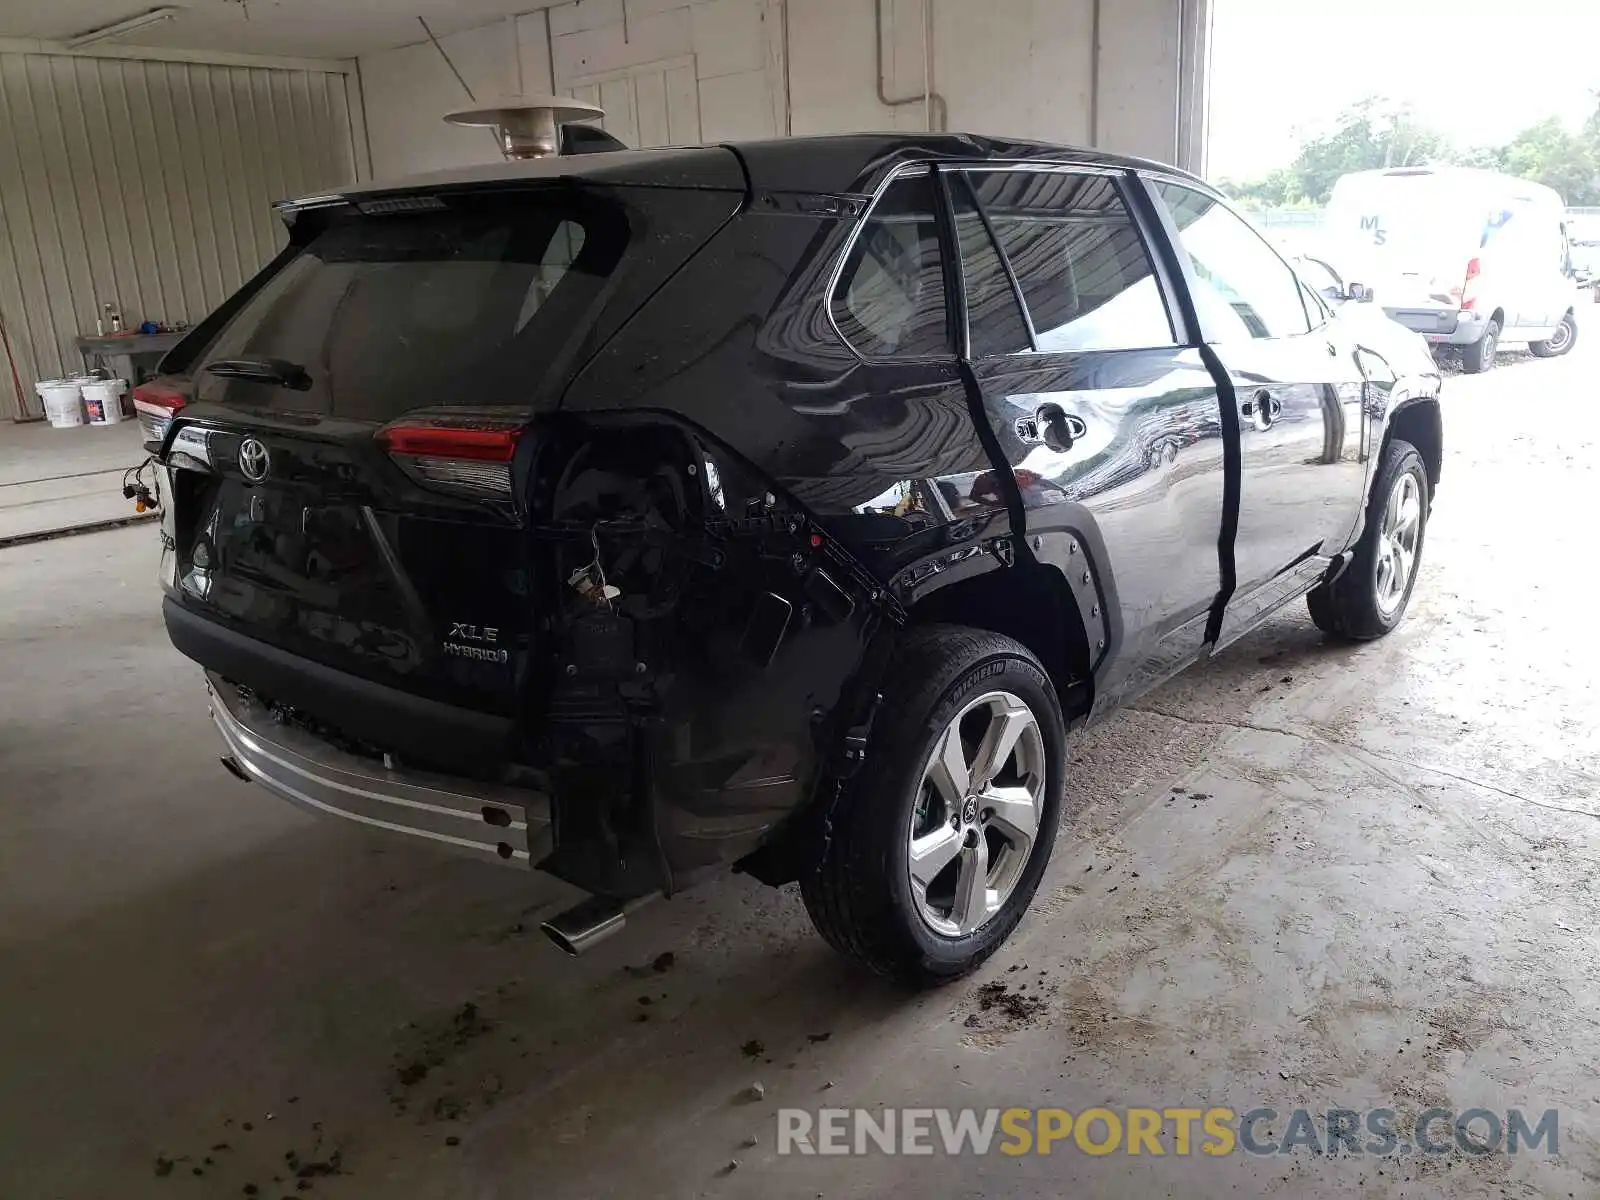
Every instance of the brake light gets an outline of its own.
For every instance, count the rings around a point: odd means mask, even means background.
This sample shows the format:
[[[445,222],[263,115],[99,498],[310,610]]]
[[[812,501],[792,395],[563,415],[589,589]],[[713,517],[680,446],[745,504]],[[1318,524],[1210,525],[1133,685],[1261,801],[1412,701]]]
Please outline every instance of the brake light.
[[[1479,257],[1473,257],[1468,263],[1464,282],[1462,286],[1456,293],[1459,307],[1470,312],[1473,309],[1477,298],[1472,287],[1473,282],[1478,278],[1481,272],[1481,266]]]
[[[511,465],[526,419],[473,416],[409,416],[389,424],[375,434],[376,441],[415,482],[430,489],[473,498],[507,500],[512,498]]]
[[[163,441],[172,418],[188,404],[188,397],[184,391],[170,383],[158,380],[138,385],[133,391],[134,408],[146,441],[155,442]]]

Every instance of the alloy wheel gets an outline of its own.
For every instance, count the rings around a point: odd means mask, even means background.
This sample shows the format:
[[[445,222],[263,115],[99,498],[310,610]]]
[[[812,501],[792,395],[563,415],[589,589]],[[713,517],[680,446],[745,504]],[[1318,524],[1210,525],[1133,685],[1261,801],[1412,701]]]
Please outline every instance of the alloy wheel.
[[[936,741],[923,770],[909,829],[908,868],[911,893],[923,921],[935,932],[948,938],[972,934],[998,913],[1014,891],[1032,857],[1043,812],[1046,765],[1043,738],[1037,718],[1025,702],[1007,691],[994,691],[973,699],[954,717]]]
[[[1385,617],[1393,616],[1403,602],[1416,567],[1422,527],[1422,506],[1421,489],[1415,474],[1408,471],[1399,476],[1392,488],[1385,508],[1377,546],[1375,580],[1377,606]]]

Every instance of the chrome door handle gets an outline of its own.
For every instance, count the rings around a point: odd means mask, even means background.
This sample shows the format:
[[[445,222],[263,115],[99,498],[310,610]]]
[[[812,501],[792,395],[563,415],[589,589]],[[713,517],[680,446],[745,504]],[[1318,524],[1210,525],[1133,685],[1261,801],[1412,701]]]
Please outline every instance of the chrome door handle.
[[[1256,428],[1263,431],[1271,426],[1282,414],[1282,402],[1264,390],[1256,393],[1253,397],[1242,402],[1240,408],[1241,415],[1252,420]]]
[[[1014,426],[1017,438],[1027,444],[1043,444],[1058,452],[1068,452],[1074,443],[1086,435],[1087,427],[1080,417],[1067,413],[1059,404],[1047,403],[1040,406],[1033,415],[1016,419]]]

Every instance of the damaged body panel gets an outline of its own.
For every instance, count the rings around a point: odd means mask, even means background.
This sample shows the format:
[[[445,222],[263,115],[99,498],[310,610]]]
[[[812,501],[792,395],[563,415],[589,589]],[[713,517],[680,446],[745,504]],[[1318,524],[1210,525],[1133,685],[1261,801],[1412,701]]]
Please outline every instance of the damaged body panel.
[[[1365,352],[1353,336],[1313,364],[1291,338],[1227,354],[1219,316],[1195,299],[1215,270],[1203,185],[1150,163],[967,136],[855,136],[534,161],[350,189],[285,206],[291,247],[178,347],[143,402],[175,499],[163,522],[165,615],[174,644],[208,671],[231,770],[313,808],[548,871],[598,898],[551,932],[569,950],[620,927],[625,908],[733,865],[773,885],[798,878],[817,926],[833,944],[897,976],[943,978],[981,962],[1022,916],[1061,816],[1065,732],[1160,681],[1354,561],[1384,439],[1423,429],[1438,392],[1404,346]],[[1315,522],[1260,500],[1282,486],[1314,493]],[[1230,292],[1223,304],[1254,330],[1253,300]],[[1303,342],[1338,340],[1302,307]],[[1316,440],[1327,467],[1289,460]],[[1377,392],[1408,397],[1391,419]]]
[[[542,581],[542,653],[530,674],[531,754],[548,769],[556,802],[557,847],[546,869],[584,887],[616,893],[679,888],[702,872],[752,852],[774,827],[806,804],[827,764],[842,700],[870,639],[894,624],[883,590],[813,518],[724,448],[673,416],[636,413],[561,415],[540,437],[530,538],[535,577]]]

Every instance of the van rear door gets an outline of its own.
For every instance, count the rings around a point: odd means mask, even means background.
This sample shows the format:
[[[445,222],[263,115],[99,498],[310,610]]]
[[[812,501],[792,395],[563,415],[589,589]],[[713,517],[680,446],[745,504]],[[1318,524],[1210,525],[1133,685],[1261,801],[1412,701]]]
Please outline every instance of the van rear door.
[[[1470,263],[1482,243],[1486,216],[1476,190],[1453,188],[1433,172],[1415,171],[1348,177],[1337,184],[1325,220],[1332,247],[1329,254],[1345,278],[1368,285],[1385,309],[1422,313],[1447,311],[1451,330]]]

